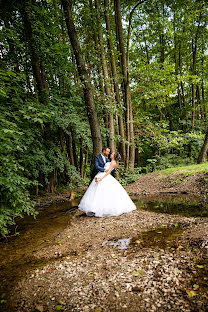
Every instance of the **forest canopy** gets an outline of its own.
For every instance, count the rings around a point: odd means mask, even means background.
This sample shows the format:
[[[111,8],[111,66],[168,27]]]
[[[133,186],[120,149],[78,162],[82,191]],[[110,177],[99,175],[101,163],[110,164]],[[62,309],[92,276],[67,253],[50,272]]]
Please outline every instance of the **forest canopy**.
[[[100,153],[102,146],[109,146],[112,151],[118,150],[122,158],[123,175],[149,172],[175,166],[206,161],[208,145],[208,128],[207,123],[208,101],[208,3],[204,0],[143,0],[139,1],[101,0],[78,1],[64,0],[1,0],[0,41],[0,139],[1,174],[0,181],[1,198],[0,211],[0,230],[3,235],[8,234],[8,226],[15,223],[15,217],[21,217],[25,214],[36,214],[32,198],[36,195],[55,191],[63,186],[72,188],[82,183],[89,175],[91,164],[95,155]]]

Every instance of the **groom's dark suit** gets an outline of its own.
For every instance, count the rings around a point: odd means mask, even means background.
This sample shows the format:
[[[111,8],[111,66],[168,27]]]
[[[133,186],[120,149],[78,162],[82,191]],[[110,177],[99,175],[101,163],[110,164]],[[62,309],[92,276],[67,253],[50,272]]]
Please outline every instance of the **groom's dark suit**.
[[[95,156],[94,161],[94,167],[92,171],[90,177],[91,175],[91,181],[92,181],[98,172],[104,172],[105,170],[104,168],[105,164],[103,159],[100,153],[99,155]],[[106,158],[106,162],[110,162],[110,159]]]

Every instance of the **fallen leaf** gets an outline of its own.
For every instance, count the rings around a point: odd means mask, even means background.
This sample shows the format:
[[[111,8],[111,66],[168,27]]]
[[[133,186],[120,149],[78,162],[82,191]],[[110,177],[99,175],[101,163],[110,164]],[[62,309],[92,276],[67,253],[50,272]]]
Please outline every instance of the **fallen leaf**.
[[[198,268],[204,268],[204,266],[202,265],[197,265]]]
[[[144,273],[144,270],[141,269],[137,271],[130,273],[134,276],[138,276]]]
[[[197,295],[197,293],[193,290],[186,290],[187,293],[189,297],[193,297]]]
[[[180,246],[179,244],[178,249],[183,249],[184,248],[181,244]]]
[[[0,301],[1,304],[6,303],[7,303],[7,300],[3,299]]]
[[[198,290],[199,289],[199,285],[195,284],[193,286],[194,290]]]

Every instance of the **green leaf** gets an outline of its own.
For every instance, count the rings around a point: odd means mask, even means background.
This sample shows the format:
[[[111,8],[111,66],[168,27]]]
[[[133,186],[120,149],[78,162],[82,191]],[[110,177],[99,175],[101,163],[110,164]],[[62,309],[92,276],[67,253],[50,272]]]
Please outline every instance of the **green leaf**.
[[[197,295],[197,293],[193,290],[189,290],[187,291],[186,291],[189,297],[193,297]]]
[[[137,271],[131,273],[131,275],[136,276],[138,276],[144,273],[144,270],[141,269]]]

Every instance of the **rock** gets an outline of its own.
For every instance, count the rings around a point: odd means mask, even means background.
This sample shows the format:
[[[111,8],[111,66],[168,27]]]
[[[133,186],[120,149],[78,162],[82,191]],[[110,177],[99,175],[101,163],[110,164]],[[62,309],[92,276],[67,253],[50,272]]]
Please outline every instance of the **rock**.
[[[44,312],[44,307],[41,305],[37,305],[36,304],[35,309],[40,312]]]

